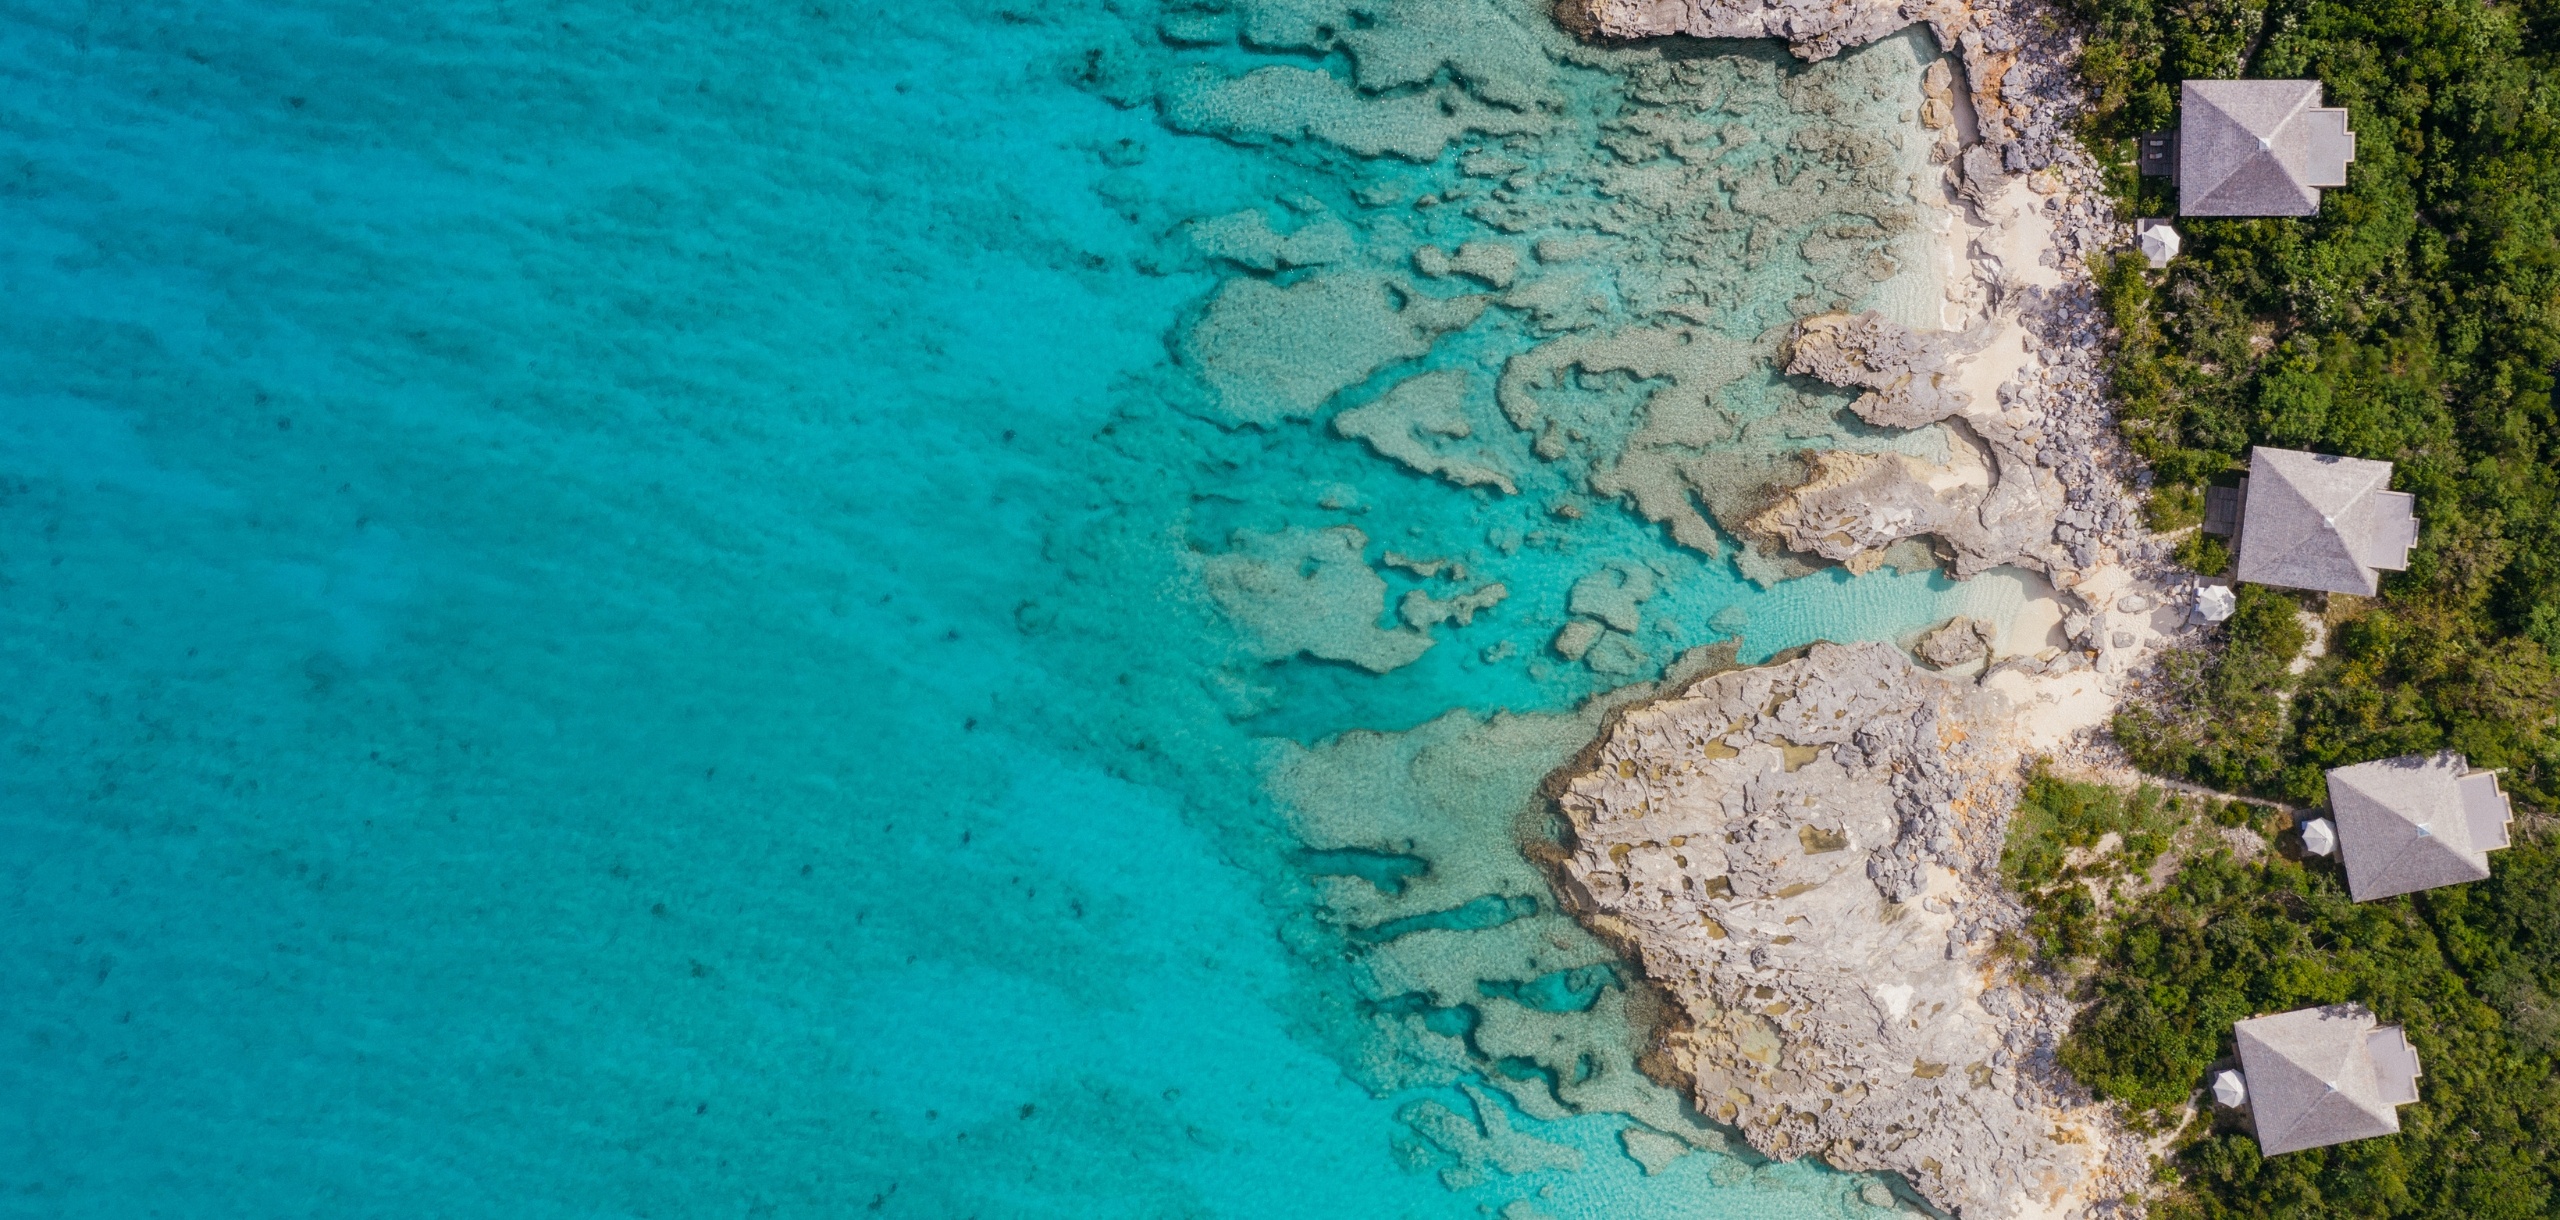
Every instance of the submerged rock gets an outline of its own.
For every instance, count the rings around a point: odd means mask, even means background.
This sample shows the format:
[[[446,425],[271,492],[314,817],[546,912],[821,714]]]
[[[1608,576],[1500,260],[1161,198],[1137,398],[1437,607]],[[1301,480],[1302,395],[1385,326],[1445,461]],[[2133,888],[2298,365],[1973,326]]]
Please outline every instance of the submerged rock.
[[[1484,309],[1485,297],[1430,298],[1389,276],[1354,272],[1318,275],[1284,288],[1255,278],[1229,279],[1182,338],[1178,354],[1206,380],[1223,415],[1235,423],[1268,426],[1313,413],[1334,395],[1394,361],[1423,355],[1440,334],[1469,326]]]
[[[1577,31],[1617,38],[1683,34],[1703,38],[1769,38],[1785,40],[1802,59],[1824,59],[1895,33],[1915,22],[1903,0],[1568,0],[1559,6],[1559,20]]]
[[[1654,595],[1655,583],[1651,572],[1640,565],[1622,564],[1608,567],[1584,576],[1572,587],[1568,608],[1572,613],[1598,619],[1617,631],[1633,633],[1640,627],[1640,604]]]
[[[1453,254],[1428,245],[1417,249],[1414,258],[1416,269],[1425,275],[1437,278],[1455,274],[1469,276],[1497,289],[1509,288],[1520,273],[1521,261],[1517,248],[1499,242],[1473,241],[1462,244]]]
[[[1498,604],[1509,596],[1508,588],[1500,583],[1494,583],[1448,598],[1434,598],[1422,590],[1409,590],[1399,602],[1398,614],[1410,626],[1419,630],[1452,620],[1461,626],[1471,625],[1476,614]]]
[[[1294,528],[1268,533],[1240,532],[1231,539],[1230,550],[1203,560],[1201,578],[1214,601],[1243,634],[1255,657],[1276,661],[1303,654],[1385,672],[1413,662],[1434,644],[1430,636],[1418,630],[1385,630],[1375,625],[1385,606],[1387,584],[1363,559],[1366,537],[1351,527],[1311,530]]]
[[[1587,619],[1576,618],[1565,624],[1558,632],[1551,645],[1557,654],[1568,660],[1579,661],[1600,641],[1606,630],[1601,624]]]
[[[1365,441],[1372,450],[1417,471],[1438,476],[1461,487],[1492,486],[1507,494],[1516,494],[1516,484],[1499,455],[1486,446],[1460,446],[1453,443],[1472,439],[1475,431],[1464,410],[1470,376],[1463,370],[1438,370],[1406,379],[1372,402],[1337,414],[1332,425],[1339,436]]]
[[[1223,259],[1266,272],[1289,267],[1314,266],[1343,261],[1353,253],[1358,238],[1349,225],[1329,215],[1286,234],[1275,231],[1261,210],[1250,210],[1191,222],[1185,227],[1194,248],[1206,257]]]
[[[1984,155],[1966,160],[1960,186],[1972,194],[1989,194],[1984,180],[2045,167],[2067,154],[2069,112],[2056,103],[2076,100],[2080,87],[2073,72],[2078,44],[2065,23],[2053,21],[2050,12],[2025,0],[1559,0],[1555,14],[1560,25],[1587,40],[1609,41],[1681,35],[1703,38],[1770,38],[1784,40],[1798,58],[1816,62],[1890,36],[1917,23],[1927,23],[1940,49],[1957,55],[1963,65],[1974,129],[1964,135]]]
[[[1614,1112],[1691,1149],[1725,1149],[1727,1137],[1694,1115],[1678,1094],[1640,1071],[1638,1031],[1652,1027],[1659,1000],[1621,968],[1611,950],[1555,905],[1548,882],[1514,839],[1545,778],[1589,743],[1615,695],[1568,714],[1476,717],[1459,711],[1399,733],[1351,732],[1310,745],[1274,741],[1268,758],[1271,798],[1313,863],[1322,923],[1341,930],[1337,939],[1290,934],[1306,952],[1348,953],[1368,1040],[1343,1068],[1363,1087],[1384,1098],[1430,1090],[1436,1103],[1414,1097],[1405,1149],[1417,1170],[1436,1165],[1459,1181],[1571,1164],[1576,1155],[1513,1125],[1516,1113],[1543,1122]],[[1673,1151],[1638,1140],[1645,1153],[1667,1165]]]

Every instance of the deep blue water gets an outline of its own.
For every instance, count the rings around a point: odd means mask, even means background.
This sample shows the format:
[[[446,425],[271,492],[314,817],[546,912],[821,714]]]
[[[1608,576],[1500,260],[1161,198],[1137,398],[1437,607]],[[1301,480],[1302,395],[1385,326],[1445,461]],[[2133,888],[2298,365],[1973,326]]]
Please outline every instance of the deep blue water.
[[[1399,1019],[1359,950],[1424,926],[1347,927],[1338,890],[1462,873],[1460,855],[1309,856],[1272,781],[1275,753],[1354,729],[1404,731],[1451,710],[1555,714],[1729,632],[1755,657],[1817,637],[1907,631],[1975,595],[1929,575],[1813,576],[1765,591],[1600,496],[1579,519],[1554,513],[1563,475],[1509,498],[1416,475],[1305,419],[1239,428],[1173,359],[1186,325],[1239,269],[1182,246],[1183,222],[1238,212],[1362,214],[1362,241],[1421,214],[1352,202],[1364,173],[1454,182],[1461,146],[1419,161],[1177,130],[1097,66],[1139,57],[1346,72],[1339,54],[1160,34],[1159,14],[1119,4],[444,3],[219,2],[0,7],[0,1100],[0,1214],[39,1216],[1047,1216],[1842,1215],[1857,1179],[1699,1152],[1645,1175],[1600,1110],[1540,1120],[1447,1073],[1386,1088],[1372,1069]],[[1381,566],[1384,549],[1467,557],[1512,597],[1393,672],[1257,654],[1202,585],[1202,565],[1243,533],[1345,525],[1394,595],[1440,584]],[[1574,581],[1610,561],[1653,565],[1640,673],[1599,673],[1547,653]],[[1418,1132],[1420,1102],[1581,1155],[1472,1174]],[[1483,982],[1483,1005],[1581,1013],[1623,980],[1586,967]],[[1500,308],[1430,362],[1528,343]],[[1491,808],[1468,848],[1512,863],[1509,808]],[[1571,68],[1568,111],[1612,88],[1606,64]]]

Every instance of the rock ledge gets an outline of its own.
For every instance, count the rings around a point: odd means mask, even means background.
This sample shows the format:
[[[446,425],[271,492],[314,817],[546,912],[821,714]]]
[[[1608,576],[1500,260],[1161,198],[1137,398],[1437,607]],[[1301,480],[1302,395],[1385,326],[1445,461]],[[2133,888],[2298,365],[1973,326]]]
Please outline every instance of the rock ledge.
[[[1659,1063],[1685,1082],[1701,1107],[1772,1157],[1819,1155],[1839,1169],[1899,1171],[1934,1205],[1969,1219],[2061,1215],[2121,1193],[2137,1179],[2143,1151],[2055,1073],[2050,1056],[2071,1015],[2063,1000],[2011,983],[1989,953],[1996,933],[2018,927],[2021,912],[2000,890],[1996,862],[2020,755],[2001,730],[2012,714],[2004,699],[1973,684],[1924,672],[1887,644],[1816,645],[1796,661],[1711,675],[1675,696],[1625,713],[1559,795],[1573,835],[1558,887],[1586,922],[1632,951],[1684,1021],[1664,1037]]]

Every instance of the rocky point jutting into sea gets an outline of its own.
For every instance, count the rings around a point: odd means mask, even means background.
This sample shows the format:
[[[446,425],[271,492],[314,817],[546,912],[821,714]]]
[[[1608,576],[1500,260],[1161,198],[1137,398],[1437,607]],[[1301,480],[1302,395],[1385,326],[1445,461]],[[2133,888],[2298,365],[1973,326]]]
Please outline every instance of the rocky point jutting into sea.
[[[1889,645],[1818,645],[1769,665],[1720,671],[1613,715],[1602,737],[1551,784],[1570,834],[1551,868],[1571,910],[1640,964],[1671,1010],[1649,1066],[1765,1154],[1903,1174],[1932,1204],[1966,1217],[2075,1216],[2113,1210],[2139,1180],[2146,1149],[2053,1064],[2072,1008],[1991,952],[2024,913],[1999,880],[2000,849],[2022,771],[2035,756],[2088,741],[2161,640],[2183,629],[2192,587],[2169,573],[2137,516],[2104,398],[2087,258],[2128,239],[2101,193],[2095,165],[2061,128],[2079,103],[2065,28],[2026,3],[1572,0],[1558,18],[1583,37],[1606,41],[1668,35],[1780,38],[1813,61],[1924,22],[1963,71],[1932,70],[1924,112],[1953,220],[1943,329],[1917,330],[1869,313],[1820,315],[1797,323],[1785,353],[1789,372],[1864,391],[1850,409],[1871,426],[1903,430],[1943,422],[1966,441],[1942,464],[1892,452],[1827,452],[1746,523],[1754,547],[1867,569],[1923,536],[1958,579],[2004,564],[2041,573],[2053,590],[2045,608],[2002,631],[1962,618],[1910,643],[1923,665]]]

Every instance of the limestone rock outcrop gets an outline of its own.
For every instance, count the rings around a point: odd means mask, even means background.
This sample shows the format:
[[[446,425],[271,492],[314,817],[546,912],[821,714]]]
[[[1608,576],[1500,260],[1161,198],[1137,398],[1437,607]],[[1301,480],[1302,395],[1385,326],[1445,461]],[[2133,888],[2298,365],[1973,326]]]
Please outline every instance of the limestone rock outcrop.
[[[1943,498],[1926,483],[1925,476],[1907,456],[1832,450],[1817,452],[1807,459],[1809,478],[1752,519],[1750,529],[1777,540],[1787,550],[1839,561],[1860,575],[1882,565],[1884,549],[1900,539],[1924,535],[1952,535],[1966,532],[1979,489],[1965,489]]]
[[[1881,564],[1883,549],[1904,538],[1935,535],[1953,555],[1952,573],[1960,579],[2005,564],[2054,573],[2069,562],[2055,542],[2055,521],[2065,507],[2065,488],[2039,465],[2037,444],[2043,437],[2032,414],[1979,405],[1959,383],[1957,365],[1992,334],[1990,326],[1959,333],[1919,334],[1870,312],[1862,315],[1822,315],[1799,323],[1787,371],[1865,391],[1850,409],[1871,425],[1907,429],[1942,423],[1961,431],[1950,444],[1980,443],[1989,452],[1983,479],[1946,481],[1938,470],[1899,455],[1832,451],[1814,455],[1807,465],[1809,478],[1753,517],[1750,528],[1793,552],[1822,555],[1861,573]]]
[[[2125,1188],[2140,1148],[2044,1073],[2070,1012],[2063,1000],[2009,984],[1988,955],[1994,934],[2019,918],[1999,888],[1995,863],[2018,756],[2000,729],[2010,710],[1976,685],[1923,672],[1889,645],[1817,645],[1796,661],[1711,675],[1676,696],[1624,713],[1558,798],[1573,835],[1559,886],[1588,924],[1628,947],[1685,1018],[1660,1049],[1703,1108],[1773,1157],[1818,1155],[1839,1169],[1898,1171],[1935,1205],[1971,1220],[2061,1213]]]
[[[1993,624],[1974,618],[1959,616],[1931,631],[1915,644],[1914,653],[1925,663],[1937,669],[1947,669],[1988,658],[1996,637],[1996,630]]]
[[[1704,38],[1772,38],[1786,41],[1799,58],[1821,60],[1892,34],[1926,17],[1914,15],[1944,6],[1889,0],[1568,0],[1569,13],[1560,14],[1569,27],[1616,39],[1681,34]]]
[[[1788,374],[1813,377],[1833,385],[1868,390],[1850,408],[1862,419],[1875,426],[1910,429],[1937,422],[1963,411],[1972,402],[1956,375],[1955,363],[1987,342],[1993,332],[1986,326],[1963,332],[1919,333],[1870,311],[1855,315],[1829,313],[1800,321],[1789,349]]]
[[[2062,24],[2046,20],[2030,0],[1560,0],[1556,14],[1561,25],[1587,40],[1618,40],[1680,35],[1704,38],[1771,38],[1784,40],[1798,58],[1816,62],[1892,35],[1915,24],[1928,24],[1940,49],[1957,55],[1963,65],[1974,129],[1964,141],[1982,148],[1983,160],[1964,165],[1966,179],[2039,170],[2066,156],[2069,115],[2062,103],[2075,97],[2079,88],[2072,70],[2076,47]]]

